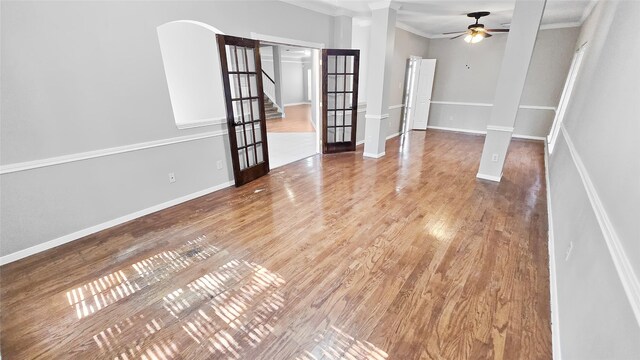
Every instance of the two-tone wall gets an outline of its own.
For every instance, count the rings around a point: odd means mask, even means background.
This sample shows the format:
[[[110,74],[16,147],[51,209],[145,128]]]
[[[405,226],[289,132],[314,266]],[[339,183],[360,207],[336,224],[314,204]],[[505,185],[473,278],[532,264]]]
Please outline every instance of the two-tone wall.
[[[640,3],[631,1],[600,1],[584,24],[573,49],[577,49],[586,42],[584,57],[557,142],[548,162],[549,187],[550,253],[552,283],[552,318],[554,342],[554,358],[566,360],[603,359],[640,359],[640,238],[640,117],[640,69],[640,48],[636,38],[637,20],[640,16]]]
[[[96,2],[2,1],[1,6],[1,61],[2,92],[0,162],[2,200],[0,204],[0,263],[7,262],[228,185],[232,179],[225,124],[178,130],[174,121],[158,39],[157,26],[176,20],[194,20],[214,26],[227,34],[248,37],[254,33],[331,45],[334,22],[333,17],[277,1],[246,2],[228,1],[204,2]],[[169,184],[169,172],[175,173],[176,182]],[[222,169],[217,168],[217,161],[222,161]]]
[[[429,121],[429,127],[480,133],[485,132],[490,115],[498,76],[507,39],[507,34],[498,34],[477,44],[469,44],[460,39],[451,40],[447,38],[431,40],[426,58],[437,59]],[[570,65],[579,28],[563,28],[539,31],[515,126],[514,135],[541,139],[548,134]]]

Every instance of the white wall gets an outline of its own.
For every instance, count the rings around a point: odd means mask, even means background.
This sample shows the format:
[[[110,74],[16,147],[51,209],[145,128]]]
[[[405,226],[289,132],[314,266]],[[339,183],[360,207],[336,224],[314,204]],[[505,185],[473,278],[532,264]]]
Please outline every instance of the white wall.
[[[216,34],[221,34],[220,31],[206,24],[189,21],[176,21],[159,26],[157,30],[162,56],[175,122],[179,128],[184,128],[227,121],[220,61],[217,47],[210,45],[216,42]]]
[[[469,45],[461,39],[433,39],[430,43],[428,58],[438,59],[436,69],[432,99],[435,103],[431,107],[428,125],[433,126],[485,132],[491,109],[486,106],[493,102],[497,79],[508,35],[498,34],[477,44]],[[555,114],[553,110],[557,105],[573,54],[573,46],[578,34],[579,28],[564,28],[539,31],[522,98],[521,105],[527,106],[546,107],[548,109],[537,109],[521,108],[518,113],[514,134],[542,137],[547,135]],[[439,104],[438,102],[452,102],[455,104]],[[475,103],[484,105],[469,105],[460,103]]]
[[[296,60],[284,59],[281,64],[282,78],[281,90],[282,92],[283,102],[285,106],[302,102],[307,102],[306,97],[306,90],[304,76],[306,76],[304,66],[309,64]],[[268,68],[273,68],[273,59],[263,58],[262,63]],[[273,72],[268,74],[272,76]]]
[[[640,51],[635,34],[640,13],[640,2],[600,1],[582,28],[575,49],[587,41],[587,47],[580,72],[565,117],[564,126],[549,163],[552,233],[550,245],[555,255],[553,259],[556,270],[557,292],[557,312],[562,359],[637,359],[640,355],[640,312],[634,313],[633,308],[640,309],[640,292],[632,292],[632,288],[640,289],[640,178],[640,130],[638,93],[640,95]]]
[[[229,167],[228,148],[224,125],[177,130],[174,120],[158,40],[156,28],[166,22],[188,19],[210,24],[227,34],[250,37],[251,32],[318,43],[331,44],[333,21],[331,17],[277,1],[245,2],[230,1],[212,2],[6,2],[1,3],[1,52],[2,102],[0,130],[0,163],[2,167],[0,217],[0,255],[5,256],[164,202],[227,183],[233,177]],[[77,154],[121,147],[134,148],[163,139],[183,140],[183,136],[206,138],[38,168],[52,158],[78,159]],[[177,181],[169,185],[167,174],[175,171]],[[32,164],[36,169],[7,172]],[[226,163],[220,171],[215,168],[218,159]]]

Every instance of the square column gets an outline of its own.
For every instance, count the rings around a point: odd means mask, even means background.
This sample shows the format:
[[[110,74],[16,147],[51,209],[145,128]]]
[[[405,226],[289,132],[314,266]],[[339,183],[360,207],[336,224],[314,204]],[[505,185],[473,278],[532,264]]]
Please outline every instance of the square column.
[[[352,45],[352,17],[345,15],[338,15],[334,16],[333,39],[333,48],[340,49],[351,49]]]
[[[495,97],[487,130],[480,166],[477,177],[483,179],[499,182],[501,178],[505,159],[511,139],[520,102],[544,9],[547,0],[517,0],[513,16],[496,88]]]
[[[396,17],[399,6],[391,2],[387,1],[370,4],[372,15],[368,61],[367,84],[367,99],[364,153],[365,157],[379,158],[385,155],[386,138],[388,129],[388,121],[389,91],[391,87],[391,75],[395,38]]]

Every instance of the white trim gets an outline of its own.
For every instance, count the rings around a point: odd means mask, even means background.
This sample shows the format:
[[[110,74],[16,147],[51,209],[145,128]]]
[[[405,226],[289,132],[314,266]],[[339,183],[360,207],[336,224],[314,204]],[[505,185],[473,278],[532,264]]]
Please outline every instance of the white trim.
[[[52,248],[81,238],[100,231],[138,218],[176,205],[211,193],[228,187],[233,185],[235,181],[229,181],[218,185],[196,192],[159,204],[107,221],[100,224],[89,227],[31,247],[0,257],[0,266]]]
[[[427,129],[431,129],[447,131],[458,132],[473,134],[478,135],[486,135],[486,131],[469,129],[456,128],[444,127],[427,125]]]
[[[383,153],[376,154],[365,152],[363,152],[363,157],[375,158],[376,159],[380,158],[386,155],[386,152],[381,152]]]
[[[545,141],[546,141],[546,137],[544,136],[536,136],[517,134],[512,134],[512,137],[515,138],[528,140]]]
[[[579,23],[581,26],[591,14],[594,9],[596,4],[597,4],[598,0],[591,0],[584,10],[580,20],[579,19]]]
[[[227,130],[220,130],[216,131],[183,136],[128,145],[103,149],[48,158],[30,161],[9,164],[0,166],[0,175],[22,171],[57,165],[112,155],[170,145],[220,136],[227,134]]]
[[[304,47],[317,49],[321,49],[325,48],[325,44],[321,43],[309,42],[308,41],[279,37],[251,32],[250,35],[251,39],[275,43],[291,45]]]
[[[285,63],[304,64],[309,64],[311,63],[311,59],[307,57],[289,57],[281,56],[281,63]],[[262,55],[261,53],[261,61],[264,62],[273,62],[273,57],[270,55]],[[288,60],[282,60],[284,59],[290,59]]]
[[[389,110],[399,109],[404,107],[404,104],[401,104],[397,105],[393,105],[388,107],[388,111]]]
[[[529,105],[520,105],[519,108],[522,109],[542,110],[556,111],[556,108],[551,106],[547,106]]]
[[[493,105],[494,104],[486,103],[482,103],[464,102],[444,101],[431,101],[431,104],[453,105],[469,106],[473,106],[492,107]]]
[[[284,107],[290,106],[303,105],[311,105],[311,103],[310,101],[306,101],[304,102],[290,103],[284,104]]]
[[[581,26],[581,22],[577,21],[579,22],[568,22],[556,23],[552,24],[540,25],[540,30],[548,30],[566,28],[570,28],[579,27]]]
[[[420,30],[407,24],[402,22],[396,21],[396,28],[398,28],[419,36],[429,39],[435,38],[437,35],[428,33]]]
[[[397,133],[393,133],[387,136],[386,139],[387,140],[391,139],[400,135],[402,133],[400,132],[395,132]]]
[[[461,102],[451,101],[431,101],[431,104],[451,105],[466,106],[492,107],[494,105],[490,103]],[[556,108],[551,106],[529,105],[520,105],[519,108],[524,109],[543,110],[556,111]]]
[[[426,128],[431,129],[446,131],[459,132],[477,135],[486,135],[486,131],[469,129],[457,128],[444,127],[436,126],[430,126],[430,125]],[[547,138],[543,136],[536,136],[516,134],[512,134],[513,139],[514,138],[532,140],[543,141]]]
[[[227,121],[226,115],[225,117],[201,119],[194,121],[184,123],[176,124],[177,128],[181,130],[183,129],[187,129],[199,127],[218,125],[225,125]]]
[[[373,119],[380,120],[385,119],[389,117],[389,116],[388,112],[387,114],[376,115],[372,115],[366,114],[365,117],[367,119]]]
[[[551,324],[552,342],[552,356],[553,360],[561,360],[561,351],[558,301],[557,278],[557,274],[555,258],[555,240],[553,226],[553,218],[552,214],[549,172],[549,158],[548,145],[545,141],[544,158],[546,189],[546,194],[548,218],[548,242],[550,299]]]
[[[513,127],[502,126],[494,125],[487,125],[487,130],[494,131],[504,132],[508,132],[513,133],[514,129]]]
[[[561,130],[564,138],[582,181],[606,243],[630,304],[635,316],[638,325],[640,325],[640,283],[628,258],[613,225],[610,220],[605,208],[601,201],[599,196],[586,168],[579,155],[564,125],[561,125]]]
[[[364,144],[365,141],[363,140],[358,141],[356,142],[356,146]]]
[[[358,109],[357,113],[361,113],[366,112],[366,107],[362,108],[358,107]]]
[[[492,181],[496,182],[500,182],[502,175],[502,174],[499,176],[488,175],[479,173],[477,173],[476,177],[480,179]]]

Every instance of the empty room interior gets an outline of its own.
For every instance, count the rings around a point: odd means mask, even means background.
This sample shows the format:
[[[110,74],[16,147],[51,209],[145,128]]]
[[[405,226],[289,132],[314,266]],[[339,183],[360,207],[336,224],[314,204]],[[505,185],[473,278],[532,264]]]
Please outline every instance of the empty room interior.
[[[297,359],[301,360],[484,359],[640,360],[640,140],[640,44],[637,40],[640,0],[385,0],[85,1],[3,0],[0,5],[0,359]]]

